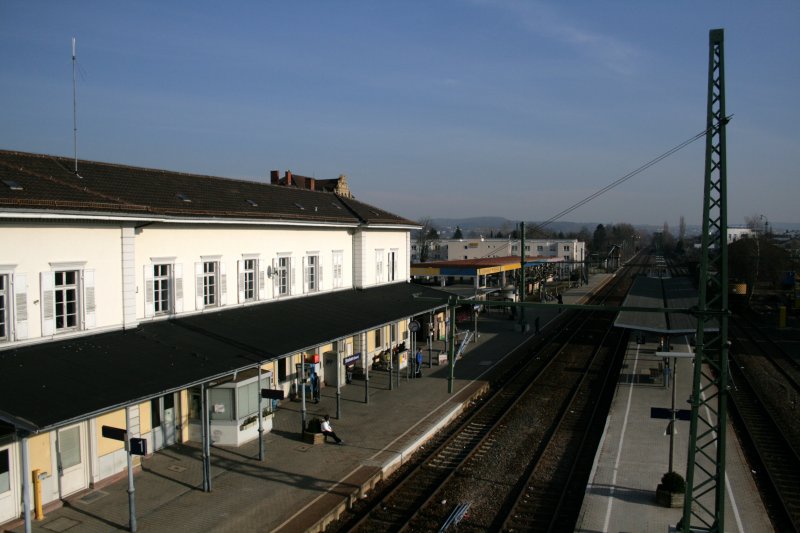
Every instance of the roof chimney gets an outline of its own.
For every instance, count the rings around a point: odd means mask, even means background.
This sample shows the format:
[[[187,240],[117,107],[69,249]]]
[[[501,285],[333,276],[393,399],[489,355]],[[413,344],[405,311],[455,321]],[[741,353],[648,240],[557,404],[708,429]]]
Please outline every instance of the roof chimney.
[[[291,171],[287,170],[286,173],[286,181],[285,185],[288,187],[293,185],[292,179],[292,175]]]
[[[308,178],[307,181],[307,188],[312,191],[315,191],[315,178]]]
[[[276,186],[279,182],[279,171],[277,170],[274,170],[270,171],[270,183]]]

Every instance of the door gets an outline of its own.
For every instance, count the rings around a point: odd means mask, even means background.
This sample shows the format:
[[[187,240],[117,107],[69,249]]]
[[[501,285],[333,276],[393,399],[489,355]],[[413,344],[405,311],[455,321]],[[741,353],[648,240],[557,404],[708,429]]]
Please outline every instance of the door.
[[[163,415],[162,420],[162,426],[164,433],[164,446],[174,445],[176,442],[176,426],[175,422],[176,418],[175,399],[175,394],[169,394],[162,398]]]
[[[11,468],[17,464],[14,455],[14,449],[11,444],[6,446],[0,446],[0,523],[5,522],[18,517],[20,513],[18,504],[20,497],[17,493],[19,485],[15,478],[16,470]]]
[[[60,479],[61,496],[62,498],[87,487],[88,483],[86,439],[83,423],[58,430],[57,435],[57,456]]]
[[[175,394],[169,394],[159,398],[155,398],[151,400],[151,414],[154,450],[158,450],[177,443],[176,420],[178,416],[176,409]]]

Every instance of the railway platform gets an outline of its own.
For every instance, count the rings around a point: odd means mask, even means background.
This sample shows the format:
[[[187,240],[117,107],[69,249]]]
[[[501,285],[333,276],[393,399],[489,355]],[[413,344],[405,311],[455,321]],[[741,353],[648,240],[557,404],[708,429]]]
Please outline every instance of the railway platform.
[[[692,360],[678,358],[677,367],[667,372],[664,359],[655,355],[658,338],[646,338],[644,344],[637,344],[635,337],[631,336],[615,395],[587,488],[576,529],[580,532],[618,531],[657,532],[673,531],[683,512],[682,507],[666,508],[656,502],[655,492],[662,475],[669,470],[670,437],[667,432],[668,420],[651,417],[651,408],[671,409],[672,405],[672,385],[677,385],[675,409],[688,409],[692,386]],[[752,475],[732,427],[728,425],[727,444],[725,530],[732,532],[769,531],[773,530]],[[673,446],[673,469],[685,477],[688,446],[689,421],[678,420]],[[688,337],[681,340],[673,339],[673,351],[689,352]]]
[[[254,441],[238,448],[212,447],[211,492],[202,492],[202,467],[200,447],[192,443],[179,444],[146,457],[135,476],[135,499],[138,530],[143,532],[178,531],[321,531],[353,500],[369,492],[376,483],[396,469],[434,433],[453,419],[488,386],[488,375],[501,360],[534,332],[516,332],[516,323],[505,318],[490,318],[479,321],[480,335],[454,367],[454,394],[447,393],[448,366],[423,367],[422,379],[405,379],[390,389],[387,373],[371,372],[367,403],[363,381],[342,388],[341,415],[337,420],[335,388],[323,388],[319,404],[308,403],[308,418],[330,414],[334,429],[345,444],[308,444],[301,439],[300,402],[283,401],[273,420],[273,430],[265,435],[265,461],[258,461],[258,443]],[[655,506],[654,489],[667,464],[663,421],[652,422],[636,410],[666,401],[665,387],[634,387],[621,383],[581,519],[581,531],[663,531],[677,520],[679,511]],[[67,531],[71,533],[128,531],[129,506],[126,479],[69,498],[62,507],[47,512],[43,520],[33,522],[33,532]],[[734,492],[747,531],[765,531],[769,524],[762,509],[741,509],[748,500],[758,500],[754,487],[747,486],[748,475],[737,476],[728,470],[734,487],[742,486],[746,492]],[[564,304],[581,303],[611,276],[595,275],[583,287],[571,288],[564,296]],[[525,311],[530,323],[538,313],[543,330],[559,311],[554,308]],[[676,465],[686,453],[686,440],[676,443]],[[9,530],[22,533],[24,526],[19,522],[6,526]],[[620,462],[608,469],[617,458],[617,442],[623,445]],[[623,437],[616,429],[626,411]],[[679,382],[689,374],[678,369]],[[678,434],[685,439],[686,429],[681,427]],[[636,522],[624,523],[625,515]],[[444,349],[443,341],[433,348]]]

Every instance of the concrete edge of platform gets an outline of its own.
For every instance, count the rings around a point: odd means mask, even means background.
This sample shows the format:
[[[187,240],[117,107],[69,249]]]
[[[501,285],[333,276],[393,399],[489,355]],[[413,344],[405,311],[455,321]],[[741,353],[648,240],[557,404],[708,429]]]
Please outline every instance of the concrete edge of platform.
[[[341,480],[334,489],[348,485],[353,487],[344,493],[334,490],[320,496],[305,506],[273,531],[304,531],[308,533],[322,533],[329,525],[337,520],[360,499],[365,497],[379,483],[387,479],[403,465],[417,451],[438,432],[461,414],[473,400],[485,394],[489,387],[489,383],[482,383],[457,404],[453,405],[445,415],[422,434],[409,443],[400,452],[392,452],[392,457],[379,465],[372,466],[363,463]],[[318,515],[313,511],[316,506],[322,517],[312,524],[305,524],[302,517]]]

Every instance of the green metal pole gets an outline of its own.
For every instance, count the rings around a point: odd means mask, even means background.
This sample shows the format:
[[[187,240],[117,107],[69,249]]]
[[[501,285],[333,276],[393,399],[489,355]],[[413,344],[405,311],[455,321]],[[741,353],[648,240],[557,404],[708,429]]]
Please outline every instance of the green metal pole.
[[[695,531],[724,532],[724,525],[728,374],[728,283],[726,142],[725,131],[728,118],[725,113],[723,29],[714,29],[709,33],[709,65],[702,244],[700,270],[696,348],[691,403],[692,407],[687,464],[686,487],[683,515],[678,528],[684,532]],[[706,325],[719,327],[706,331]],[[713,507],[708,500],[713,495]],[[694,518],[698,523],[691,525]]]
[[[520,226],[521,246],[520,257],[521,275],[520,294],[520,302],[525,302],[526,290],[525,265],[526,263],[525,242],[525,223],[521,221]],[[525,333],[525,311],[524,307],[520,307],[520,327],[522,332]]]
[[[456,328],[455,324],[456,320],[456,299],[452,298],[448,304],[450,323],[448,355],[449,364],[448,393],[454,393],[454,376],[455,354],[455,346]]]

